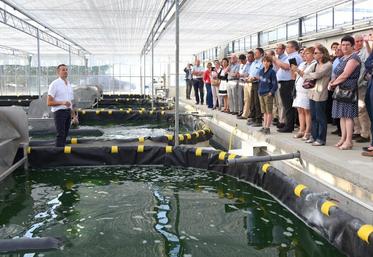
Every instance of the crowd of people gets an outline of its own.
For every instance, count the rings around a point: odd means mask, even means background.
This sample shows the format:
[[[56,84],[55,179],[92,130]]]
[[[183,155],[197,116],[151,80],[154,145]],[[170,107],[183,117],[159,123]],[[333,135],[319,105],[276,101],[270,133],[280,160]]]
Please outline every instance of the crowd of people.
[[[290,41],[285,44],[278,44],[275,49],[265,50],[259,47],[244,54],[232,54],[229,59],[225,58],[208,62],[206,68],[201,65],[200,60],[196,59],[194,67],[191,63],[184,69],[186,82],[186,98],[191,99],[192,88],[194,89],[195,103],[203,105],[205,98],[204,94],[206,89],[206,103],[209,108],[234,115],[239,119],[246,119],[249,126],[261,127],[260,132],[270,135],[270,125],[277,126],[277,131],[281,133],[292,133],[297,125],[299,129],[293,137],[315,146],[322,146],[326,144],[328,123],[332,122],[337,128],[332,133],[340,136],[340,140],[334,143],[339,150],[348,150],[353,148],[353,141],[367,144],[363,149],[363,156],[373,156],[373,100],[373,55],[370,43],[373,39],[362,35],[346,36],[342,38],[340,43],[334,42],[329,49],[319,43],[309,47],[301,47],[297,41]]]

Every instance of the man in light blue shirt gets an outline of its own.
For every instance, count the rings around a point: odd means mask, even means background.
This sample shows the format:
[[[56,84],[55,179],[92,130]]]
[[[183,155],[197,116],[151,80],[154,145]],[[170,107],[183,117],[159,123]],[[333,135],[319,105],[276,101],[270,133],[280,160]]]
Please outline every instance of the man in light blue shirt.
[[[246,82],[247,79],[249,75],[249,70],[251,65],[252,64],[247,62],[246,56],[242,53],[239,57],[240,62],[239,75],[239,79],[236,102],[238,111],[238,113],[237,117],[240,119],[245,119],[245,118],[241,116],[243,112],[244,96],[244,89]]]
[[[255,127],[262,127],[262,113],[260,108],[260,104],[258,92],[259,86],[259,73],[262,68],[263,68],[262,59],[264,55],[264,50],[261,48],[256,48],[254,53],[254,57],[255,59],[251,65],[250,67],[248,80],[249,84],[251,84],[252,91],[251,98],[251,115],[252,120],[247,122],[249,125],[253,125]]]
[[[277,132],[289,133],[293,132],[294,128],[295,118],[295,110],[292,106],[293,102],[293,93],[295,85],[295,74],[291,74],[289,60],[294,59],[297,66],[303,62],[302,58],[298,53],[299,49],[299,45],[297,41],[288,41],[286,48],[287,58],[281,55],[281,59],[279,58],[274,58],[274,64],[278,67],[277,76],[278,81],[280,85],[280,95],[285,112],[285,124],[283,128],[279,128]]]
[[[333,80],[337,79],[336,78],[335,70],[339,63],[340,63],[340,59],[343,55],[342,50],[341,52],[341,48],[339,45],[336,50],[336,57],[333,62],[332,67],[332,75],[331,79]]]
[[[280,93],[280,89],[281,85],[282,84],[278,83],[278,89],[275,94],[275,102],[277,106],[278,120],[277,124],[277,128],[281,128],[286,125],[285,124],[285,111],[281,100]],[[278,43],[275,49],[275,52],[278,59],[283,62],[286,62],[287,58],[287,56],[285,52],[286,47],[284,44],[280,43],[279,45]],[[282,76],[282,72],[284,71],[279,71],[279,67],[273,63],[276,72],[277,82]]]

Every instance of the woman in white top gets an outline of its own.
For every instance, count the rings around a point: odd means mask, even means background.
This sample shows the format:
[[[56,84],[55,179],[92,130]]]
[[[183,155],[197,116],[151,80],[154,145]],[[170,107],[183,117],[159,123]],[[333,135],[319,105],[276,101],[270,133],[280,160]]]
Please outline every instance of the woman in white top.
[[[228,101],[227,91],[228,81],[228,71],[229,61],[227,58],[223,58],[222,61],[222,67],[219,73],[218,74],[218,78],[220,79],[219,94],[219,95],[223,97],[223,101],[224,109],[221,111],[224,112],[229,112]]]
[[[301,138],[305,141],[309,139],[311,134],[311,124],[310,103],[308,93],[308,89],[303,88],[304,79],[303,78],[303,74],[311,71],[315,66],[316,62],[313,56],[314,51],[314,47],[307,47],[303,53],[305,62],[301,63],[297,68],[294,64],[291,68],[294,72],[301,71],[297,74],[295,83],[296,91],[296,96],[293,102],[293,107],[297,108],[299,120],[299,125],[300,125],[298,133],[293,138]]]

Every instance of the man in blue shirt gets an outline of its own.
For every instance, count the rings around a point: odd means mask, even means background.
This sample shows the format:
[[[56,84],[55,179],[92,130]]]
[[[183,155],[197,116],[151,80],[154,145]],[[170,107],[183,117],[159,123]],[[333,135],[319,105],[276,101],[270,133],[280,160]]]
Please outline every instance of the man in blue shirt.
[[[294,130],[295,116],[295,110],[292,106],[293,102],[293,93],[295,85],[295,74],[291,73],[289,59],[295,59],[297,66],[304,61],[298,53],[299,45],[297,41],[288,41],[286,48],[287,58],[282,56],[282,59],[274,57],[273,60],[274,64],[278,67],[277,76],[278,81],[280,85],[280,90],[279,88],[280,95],[284,109],[285,113],[285,124],[283,128],[278,129],[278,132],[290,133]]]
[[[264,50],[261,48],[256,48],[254,54],[255,61],[251,64],[249,73],[249,77],[248,82],[251,83],[252,87],[251,108],[252,122],[248,121],[248,125],[252,125],[255,127],[261,127],[262,125],[262,115],[260,107],[259,94],[258,96],[259,80],[259,73],[262,68],[263,68],[262,59],[264,55]]]

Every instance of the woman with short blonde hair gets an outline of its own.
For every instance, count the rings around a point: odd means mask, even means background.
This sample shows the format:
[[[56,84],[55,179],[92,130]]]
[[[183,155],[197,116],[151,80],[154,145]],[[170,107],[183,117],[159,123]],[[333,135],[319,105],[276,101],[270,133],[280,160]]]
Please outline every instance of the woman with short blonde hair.
[[[218,74],[219,74],[221,68],[219,60],[215,60],[214,63],[214,68],[211,73],[211,83],[212,87],[213,105],[213,110],[217,108],[217,106],[220,110],[221,106],[221,103],[219,95],[219,91],[220,81],[218,78]]]
[[[325,145],[326,141],[327,129],[327,123],[326,108],[328,96],[328,85],[330,80],[332,69],[332,63],[328,60],[330,60],[329,51],[323,45],[319,44],[315,46],[314,57],[317,62],[314,71],[304,74],[303,78],[306,80],[313,80],[315,84],[314,88],[309,89],[308,93],[310,101],[310,109],[312,122],[311,123],[311,133],[313,142],[312,146],[318,146]]]
[[[308,89],[303,88],[304,79],[304,75],[310,72],[315,67],[315,63],[313,56],[314,51],[314,47],[307,47],[303,53],[305,61],[297,67],[292,64],[292,70],[297,74],[295,82],[296,95],[293,103],[293,107],[297,108],[299,121],[299,132],[293,136],[296,138],[300,138],[309,143],[313,142],[308,140],[310,140],[311,123],[310,104],[308,94]]]
[[[222,62],[222,66],[220,72],[218,73],[218,77],[220,81],[219,91],[219,95],[222,96],[223,100],[223,105],[224,107],[222,111],[227,113],[229,112],[228,101],[227,89],[228,83],[228,77],[229,61],[227,58],[223,58],[221,64]]]

